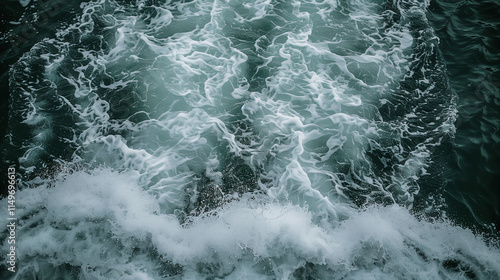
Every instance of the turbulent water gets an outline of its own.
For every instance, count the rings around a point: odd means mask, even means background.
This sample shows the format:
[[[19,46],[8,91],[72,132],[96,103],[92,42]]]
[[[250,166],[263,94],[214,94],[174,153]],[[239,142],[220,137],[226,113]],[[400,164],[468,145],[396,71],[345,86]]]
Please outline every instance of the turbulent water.
[[[56,3],[59,12],[44,11],[35,17],[44,33],[31,36],[21,53],[9,68],[9,126],[2,147],[7,163],[16,165],[20,191],[16,192],[17,234],[17,273],[7,272],[5,262],[0,265],[0,276],[9,279],[500,279],[500,251],[494,237],[479,234],[495,230],[477,211],[474,221],[483,230],[473,230],[453,219],[455,208],[448,206],[447,194],[470,206],[463,192],[448,189],[450,177],[458,176],[451,154],[460,152],[460,127],[464,105],[445,54],[440,53],[440,30],[435,30],[428,19],[441,20],[427,1],[327,0],[262,0],[124,1],[102,0],[81,3]],[[483,130],[483,143],[499,143],[497,114],[493,113]],[[482,83],[493,95],[487,97],[494,105],[499,99],[494,83]],[[5,240],[0,250],[5,257],[10,247]],[[496,164],[490,162],[485,168],[495,175]],[[0,208],[7,210],[7,199],[1,200]],[[493,158],[494,152],[484,151],[484,157]],[[0,210],[2,220],[7,220],[7,211]],[[1,234],[3,240],[9,234],[4,228]]]

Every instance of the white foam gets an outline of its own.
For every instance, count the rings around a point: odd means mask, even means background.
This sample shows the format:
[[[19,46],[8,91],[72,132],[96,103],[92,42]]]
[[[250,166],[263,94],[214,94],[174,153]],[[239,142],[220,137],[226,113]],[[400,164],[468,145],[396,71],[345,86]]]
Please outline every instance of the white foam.
[[[113,172],[108,170],[97,170],[90,172],[76,172],[72,174],[60,174],[53,188],[43,186],[18,192],[18,204],[19,226],[17,240],[21,275],[27,275],[36,262],[42,271],[53,265],[65,264],[83,268],[82,273],[91,269],[93,275],[101,277],[141,277],[145,279],[156,279],[160,272],[156,267],[167,261],[183,266],[180,275],[201,275],[203,267],[212,267],[214,276],[241,277],[241,272],[262,277],[288,277],[305,262],[330,269],[329,278],[362,279],[368,275],[377,278],[392,275],[397,278],[418,278],[463,277],[460,271],[444,268],[443,261],[457,261],[463,269],[472,271],[479,279],[491,279],[500,274],[500,266],[496,260],[500,258],[498,250],[490,248],[470,231],[442,222],[429,223],[417,220],[404,208],[396,206],[359,210],[349,209],[349,218],[336,225],[315,223],[315,217],[321,213],[287,203],[283,204],[264,197],[245,197],[229,203],[209,214],[192,218],[188,224],[180,225],[174,214],[160,214],[157,200],[137,184],[138,174]],[[272,270],[263,272],[256,263],[267,264]],[[162,258],[152,256],[150,251],[157,251]],[[8,249],[5,242],[2,251]],[[2,199],[2,206],[8,201]]]
[[[89,167],[89,171],[56,174],[56,180],[27,181],[41,187],[20,191],[19,207],[23,222],[19,235],[19,257],[25,264],[22,275],[39,266],[40,275],[54,278],[69,271],[60,266],[68,262],[82,278],[159,279],[167,273],[179,273],[181,278],[290,278],[308,263],[321,278],[358,279],[394,277],[398,279],[430,279],[442,277],[463,277],[464,273],[445,268],[443,263],[450,261],[482,278],[499,276],[498,253],[469,231],[443,222],[430,223],[419,221],[400,206],[358,209],[362,204],[383,200],[410,207],[419,190],[418,179],[426,173],[432,142],[404,146],[402,142],[426,132],[410,132],[408,119],[418,117],[415,112],[407,113],[402,120],[384,121],[377,106],[390,104],[402,78],[410,76],[411,57],[416,41],[406,24],[414,14],[424,17],[425,6],[413,1],[397,1],[402,20],[386,25],[381,5],[367,1],[294,1],[278,4],[267,0],[252,2],[196,0],[152,6],[146,1],[137,1],[137,6],[107,1],[95,1],[82,4],[83,13],[73,26],[58,32],[57,39],[35,45],[34,50],[55,46],[59,52],[39,56],[47,62],[43,80],[52,86],[63,85],[67,90],[55,93],[75,121],[72,133],[63,140],[76,146],[73,161]],[[53,136],[52,117],[35,97],[36,91],[49,92],[38,81],[18,82],[26,101],[25,124],[33,128],[37,136],[28,146],[20,162],[25,170],[31,170]],[[251,170],[255,186],[232,186],[262,190],[262,195],[236,194],[231,202],[213,207],[212,212],[194,217],[193,204],[202,198],[202,188],[212,188],[227,199],[231,193],[223,194],[220,187],[232,174],[237,160]],[[373,150],[391,154],[389,171],[376,170],[369,155]],[[88,41],[97,42],[110,48],[96,51]],[[26,54],[17,66],[29,65],[32,58]],[[422,99],[428,91],[416,90],[415,94]],[[191,215],[187,224],[180,224],[186,215]],[[446,237],[461,236],[461,242]],[[101,165],[107,168],[91,170]]]

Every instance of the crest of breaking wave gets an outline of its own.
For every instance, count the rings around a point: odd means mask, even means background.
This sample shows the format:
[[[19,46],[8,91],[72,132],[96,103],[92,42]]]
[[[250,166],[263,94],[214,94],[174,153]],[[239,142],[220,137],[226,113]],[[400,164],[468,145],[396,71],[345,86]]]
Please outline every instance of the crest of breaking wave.
[[[441,222],[433,224],[417,220],[407,212],[419,190],[418,179],[426,174],[433,149],[453,130],[455,96],[449,89],[436,46],[438,42],[424,15],[427,4],[416,1],[205,1],[102,1],[82,3],[82,14],[69,27],[35,45],[11,69],[12,105],[22,126],[10,130],[11,143],[19,150],[24,186],[39,186],[19,192],[22,200],[19,259],[27,264],[19,275],[70,275],[86,279],[153,279],[170,275],[186,279],[203,277],[268,279],[307,276],[362,279],[369,275],[392,275],[396,278],[480,277],[493,279],[499,272],[497,253],[469,231]],[[41,161],[57,166],[85,165],[84,171],[55,171],[50,180],[41,176]],[[445,238],[452,233],[462,237],[461,241]],[[362,208],[373,204],[398,206]]]

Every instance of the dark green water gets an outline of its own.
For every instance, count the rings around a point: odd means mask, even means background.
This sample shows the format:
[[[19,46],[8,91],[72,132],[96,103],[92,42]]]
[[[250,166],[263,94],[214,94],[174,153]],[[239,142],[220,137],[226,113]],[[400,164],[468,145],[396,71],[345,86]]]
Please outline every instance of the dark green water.
[[[500,4],[495,1],[431,1],[427,14],[440,40],[440,48],[449,74],[449,83],[458,96],[458,118],[455,124],[457,129],[452,148],[448,151],[450,158],[448,166],[450,171],[447,175],[447,181],[444,187],[449,209],[449,214],[459,221],[472,225],[474,220],[484,225],[493,224],[498,228],[500,216],[500,89],[500,20]]]

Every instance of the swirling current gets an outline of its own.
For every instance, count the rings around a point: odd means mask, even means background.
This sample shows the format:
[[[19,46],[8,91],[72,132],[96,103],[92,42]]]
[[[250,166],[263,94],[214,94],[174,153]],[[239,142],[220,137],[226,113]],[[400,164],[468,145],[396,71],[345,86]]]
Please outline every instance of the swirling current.
[[[1,279],[500,279],[500,250],[498,245],[500,160],[500,96],[497,79],[499,61],[499,4],[493,1],[341,0],[95,0],[89,1],[23,0],[5,4],[8,15],[3,16],[2,90],[5,97],[2,129],[2,177],[7,179],[7,170],[16,169],[15,216],[15,272],[9,261],[9,227],[1,228]],[[0,205],[0,220],[9,222],[8,199],[6,186]]]

